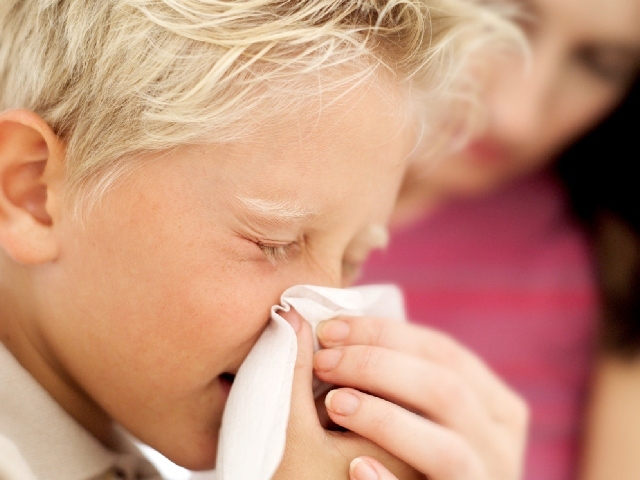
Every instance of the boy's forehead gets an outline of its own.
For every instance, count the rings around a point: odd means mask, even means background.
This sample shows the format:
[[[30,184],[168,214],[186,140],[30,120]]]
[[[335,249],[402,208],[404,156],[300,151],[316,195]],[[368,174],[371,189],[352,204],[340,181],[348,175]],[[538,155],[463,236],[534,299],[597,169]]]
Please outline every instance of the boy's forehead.
[[[284,199],[274,200],[252,197],[237,196],[238,203],[253,223],[269,228],[292,228],[321,218],[321,213],[316,209],[298,200],[292,200]],[[389,231],[383,220],[373,220],[361,229],[353,240],[357,245],[369,248],[383,248],[388,245],[389,237]]]

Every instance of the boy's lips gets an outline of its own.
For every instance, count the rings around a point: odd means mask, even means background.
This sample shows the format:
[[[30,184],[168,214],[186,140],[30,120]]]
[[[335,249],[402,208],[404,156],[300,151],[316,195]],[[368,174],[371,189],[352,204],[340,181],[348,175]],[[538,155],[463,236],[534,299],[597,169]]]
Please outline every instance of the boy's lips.
[[[235,378],[235,374],[229,373],[224,373],[219,376],[220,383],[224,391],[228,394]]]

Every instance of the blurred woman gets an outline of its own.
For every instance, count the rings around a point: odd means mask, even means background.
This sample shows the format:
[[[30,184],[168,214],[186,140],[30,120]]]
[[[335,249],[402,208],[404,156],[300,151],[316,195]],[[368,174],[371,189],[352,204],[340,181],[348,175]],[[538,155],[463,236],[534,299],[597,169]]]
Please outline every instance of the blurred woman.
[[[387,251],[373,256],[360,278],[360,282],[395,281],[405,289],[409,316],[416,322],[447,332],[473,349],[529,401],[532,414],[526,480],[611,479],[638,478],[640,455],[620,455],[640,448],[640,416],[631,405],[640,405],[640,368],[619,356],[633,329],[633,305],[611,320],[612,289],[606,273],[613,264],[634,265],[631,259],[613,260],[600,246],[613,244],[616,253],[636,237],[617,216],[594,213],[626,184],[621,174],[606,196],[603,182],[622,160],[613,165],[607,155],[620,155],[615,144],[603,147],[606,156],[595,156],[597,170],[590,169],[586,157],[598,153],[592,145],[575,150],[588,139],[602,145],[602,126],[595,138],[589,132],[620,106],[631,90],[640,68],[640,3],[636,0],[509,0],[520,9],[519,20],[532,45],[531,61],[524,73],[521,63],[505,58],[492,70],[485,92],[486,127],[462,149],[444,160],[415,162],[407,175],[394,219],[395,230]],[[577,216],[574,207],[582,207],[582,216]]]

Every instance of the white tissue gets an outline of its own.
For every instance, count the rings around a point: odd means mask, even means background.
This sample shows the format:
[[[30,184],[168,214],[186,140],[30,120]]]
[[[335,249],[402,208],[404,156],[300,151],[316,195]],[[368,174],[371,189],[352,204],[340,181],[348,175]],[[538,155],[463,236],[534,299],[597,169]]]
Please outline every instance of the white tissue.
[[[281,296],[281,303],[271,308],[271,321],[237,372],[223,415],[217,457],[216,480],[269,480],[279,465],[284,451],[293,375],[297,349],[295,332],[278,313],[293,308],[312,325],[314,332],[318,322],[340,315],[349,316],[370,315],[405,321],[403,299],[400,290],[392,285],[370,285],[341,289],[304,285],[288,288]],[[314,394],[318,395],[327,391],[329,387],[314,379]],[[319,343],[314,336],[316,350]]]

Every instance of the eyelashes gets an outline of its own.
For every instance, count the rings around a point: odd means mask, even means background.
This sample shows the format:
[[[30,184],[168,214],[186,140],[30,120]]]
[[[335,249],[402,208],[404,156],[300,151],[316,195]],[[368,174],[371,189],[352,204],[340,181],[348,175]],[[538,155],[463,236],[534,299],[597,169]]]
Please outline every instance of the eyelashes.
[[[627,57],[619,55],[602,53],[593,48],[583,48],[575,54],[577,61],[588,71],[592,74],[603,80],[613,84],[626,85],[631,83],[638,70],[638,60],[634,57]]]
[[[267,240],[267,241],[255,239],[252,240],[262,252],[265,257],[272,265],[276,266],[291,260],[299,254],[301,253],[303,247],[306,242],[306,237],[302,236],[299,238],[290,242],[283,241]]]
[[[296,242],[292,242],[287,244],[268,244],[260,242],[256,242],[257,245],[261,250],[269,262],[274,265],[284,262],[289,259],[290,255],[290,251],[293,246],[296,245]]]
[[[268,242],[256,240],[252,240],[255,245],[259,248],[267,261],[275,267],[285,264],[289,261],[292,261],[301,253],[306,239],[302,239],[286,243]],[[355,282],[360,276],[363,264],[363,260],[354,260],[347,257],[342,259],[341,268],[341,274],[343,287],[349,285]]]

